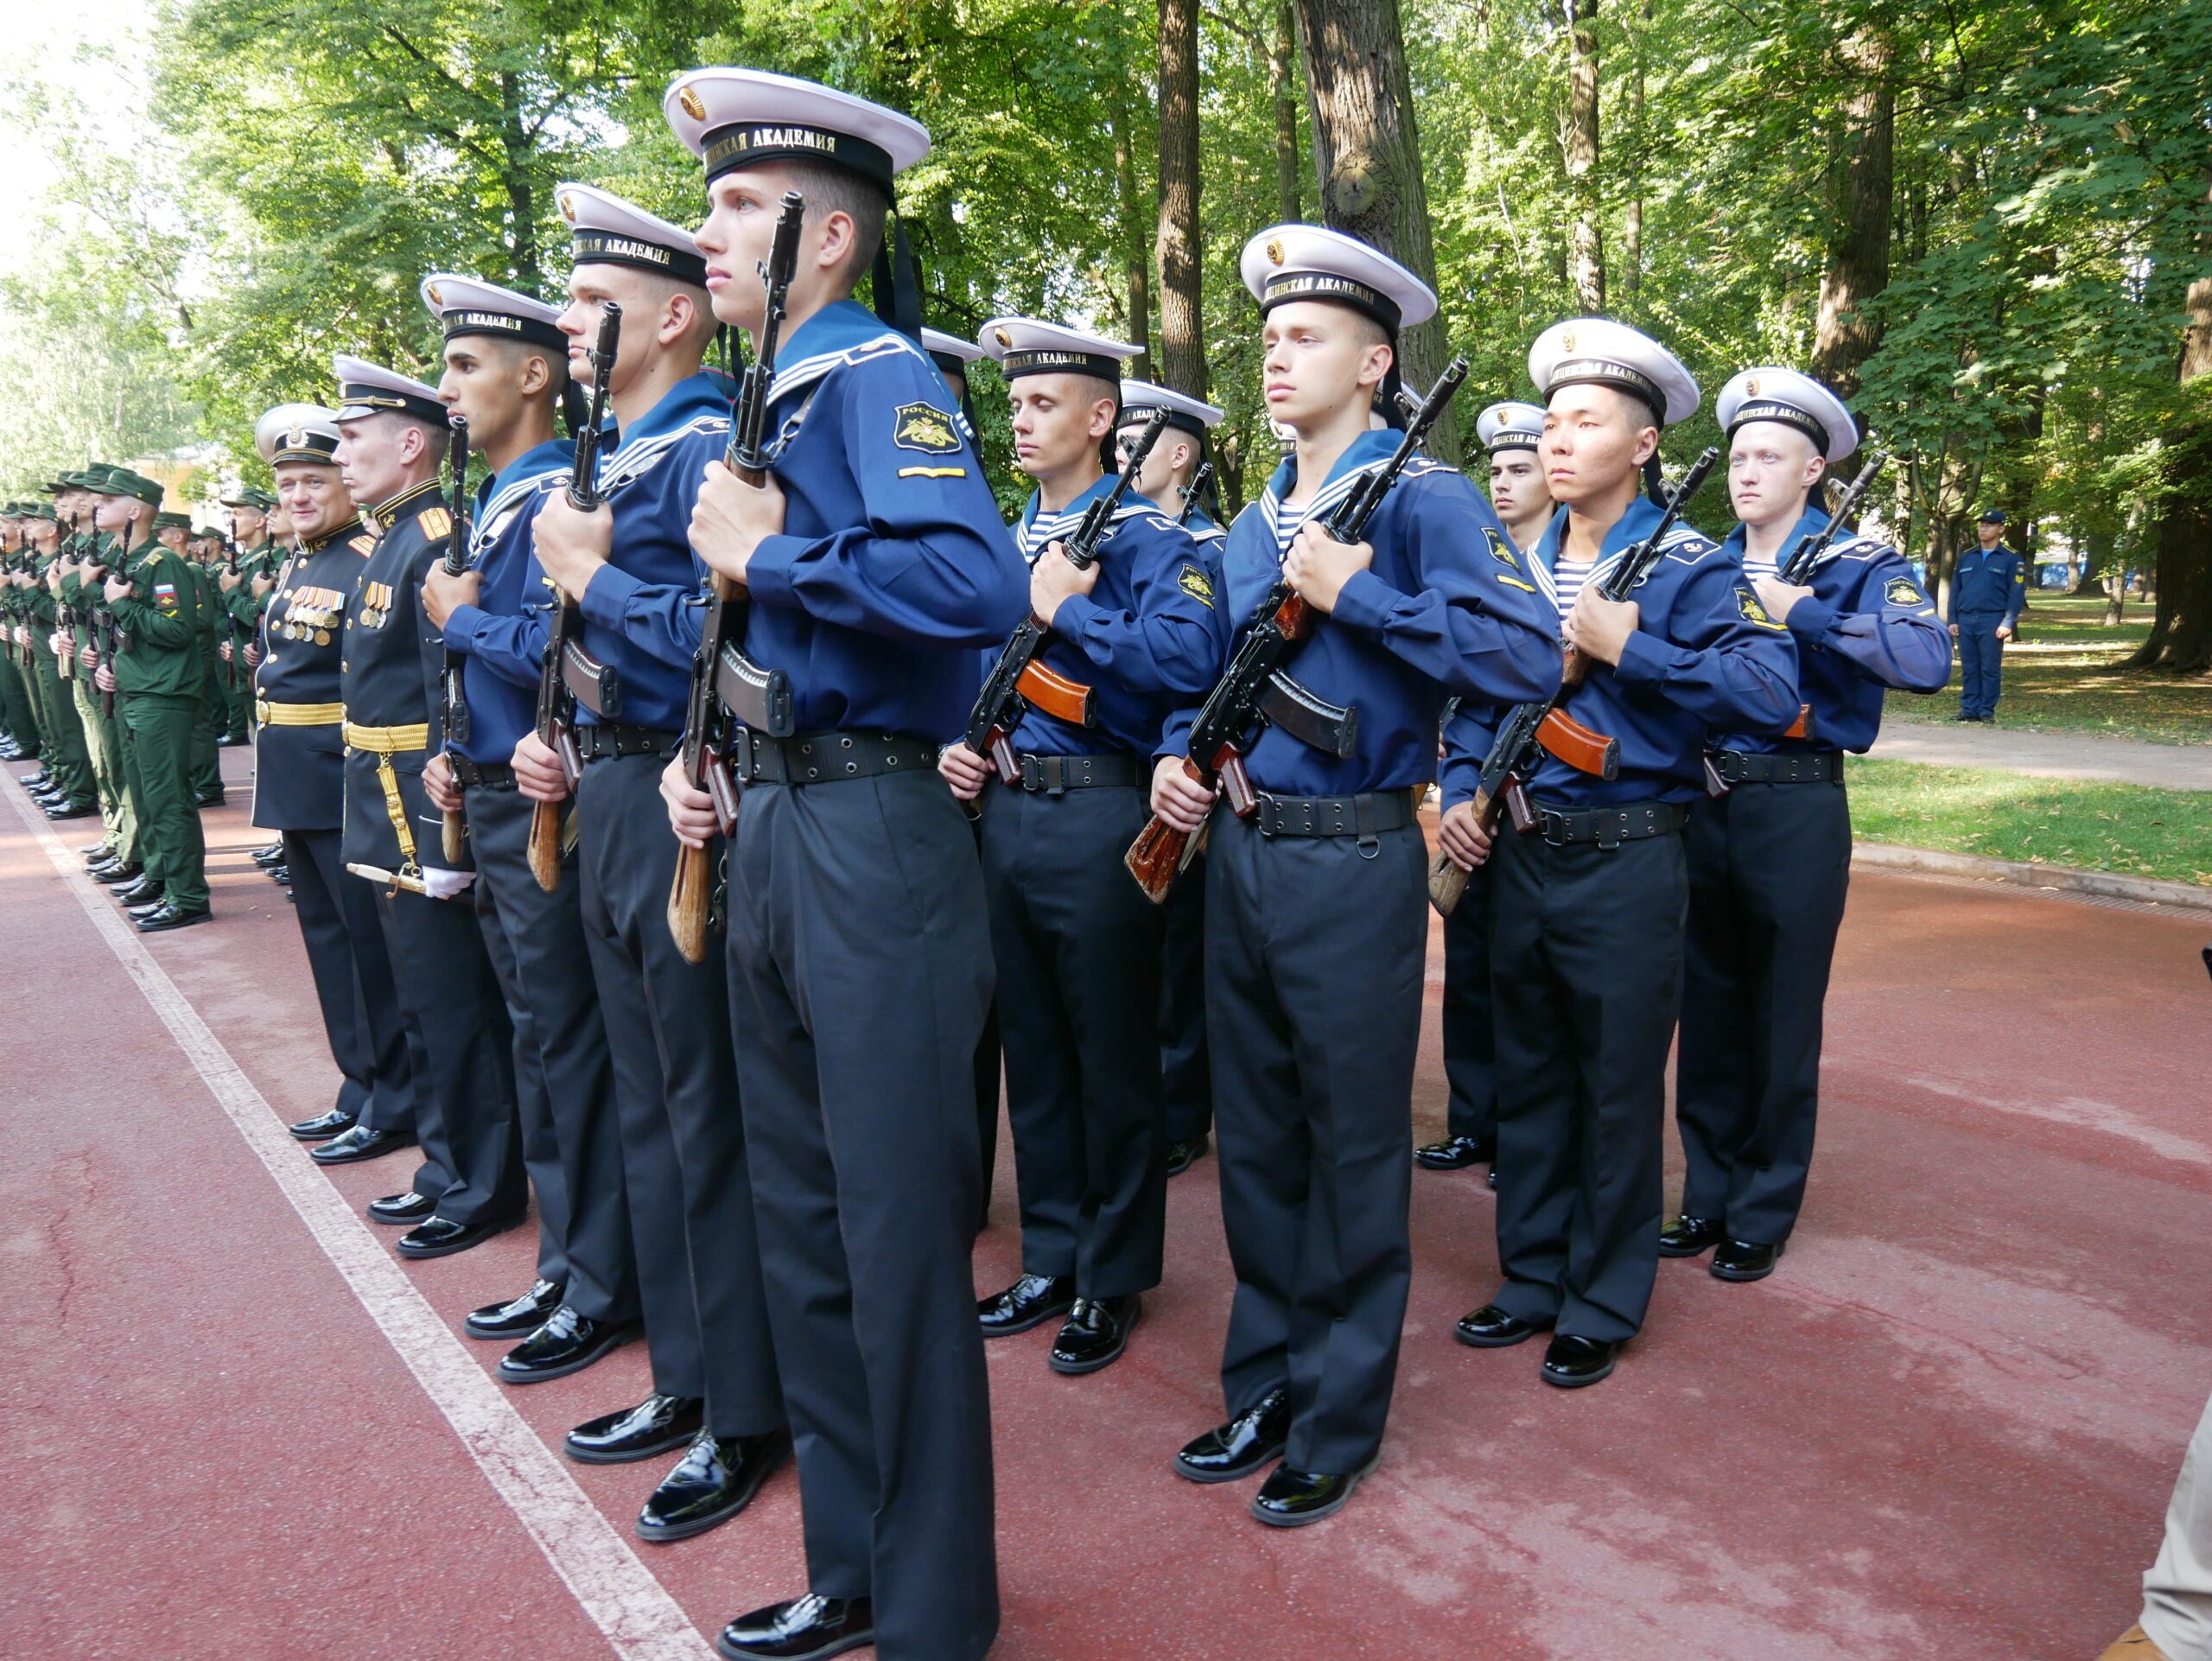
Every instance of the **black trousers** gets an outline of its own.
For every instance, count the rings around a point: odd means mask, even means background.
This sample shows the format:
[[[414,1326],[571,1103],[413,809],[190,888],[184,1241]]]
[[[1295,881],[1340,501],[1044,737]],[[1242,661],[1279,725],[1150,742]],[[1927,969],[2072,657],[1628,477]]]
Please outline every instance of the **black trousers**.
[[[365,883],[345,872],[340,854],[341,832],[334,829],[280,832],[292,879],[291,892],[331,1053],[343,1077],[336,1104],[373,1129],[415,1135],[416,1125],[416,1080],[389,955],[372,892]],[[416,1190],[434,1198],[450,1181],[444,1173],[433,1173],[431,1181]]]
[[[1166,901],[1160,1025],[1161,1070],[1166,1114],[1166,1136],[1171,1142],[1194,1142],[1208,1134],[1213,1119],[1205,992],[1205,859],[1202,852],[1178,877]]]
[[[665,918],[677,848],[657,789],[665,758],[636,754],[588,761],[578,792],[582,913],[611,1061],[639,1286],[656,1391],[706,1398],[709,1429],[722,1437],[761,1434],[785,1421],[766,1305],[730,1030],[725,969],[718,954],[691,964],[677,950]]]
[[[514,1218],[528,1205],[513,1064],[513,1030],[469,895],[442,901],[356,876],[346,878],[373,891],[397,976],[401,1007],[423,1081],[416,1126],[427,1165],[451,1174],[436,1198],[436,1215],[455,1223],[472,1224]]]
[[[1641,1327],[1656,1278],[1662,1203],[1664,1070],[1680,1001],[1687,875],[1679,834],[1632,841],[1608,851],[1586,843],[1554,848],[1535,837],[1506,833],[1495,847],[1491,946],[1499,1091],[1497,1230],[1505,1285],[1494,1301],[1525,1321],[1555,1322],[1560,1333],[1610,1342],[1628,1339]]]
[[[988,1390],[969,1260],[980,1174],[973,1056],[992,990],[992,958],[974,836],[941,780],[931,772],[745,789],[730,885],[731,1003],[772,1317],[797,1447],[810,1586],[823,1597],[872,1596],[879,1652],[889,1661],[975,1661],[990,1647],[999,1623]]]
[[[464,796],[471,843],[477,869],[480,917],[515,1021],[518,1093],[523,1111],[525,1162],[538,1199],[541,1223],[540,1275],[565,1282],[564,1301],[594,1321],[619,1324],[639,1318],[637,1276],[608,1042],[592,972],[573,850],[564,861],[562,884],[551,895],[542,891],[527,865],[527,841],[532,804],[516,792],[478,787]]]
[[[1447,1130],[1451,1136],[1483,1140],[1496,1135],[1497,1115],[1496,1043],[1490,962],[1491,868],[1487,862],[1471,872],[1459,902],[1443,923],[1446,963],[1441,1003],[1442,1050],[1448,1090]]]
[[[1387,832],[1364,851],[1354,838],[1269,838],[1221,810],[1211,819],[1205,926],[1207,1006],[1224,1220],[1236,1281],[1222,1367],[1225,1405],[1234,1416],[1276,1387],[1287,1386],[1293,1416],[1286,1456],[1293,1468],[1338,1474],[1366,1468],[1377,1454],[1390,1401],[1409,1284],[1410,1098],[1425,981],[1426,849],[1417,827]]]
[[[981,849],[1021,1211],[1023,1270],[1029,1274],[1075,1277],[1078,1295],[1102,1299],[1147,1290],[1160,1281],[1165,1222],[1165,1116],[1160,1079],[1160,994],[1164,918],[1123,869],[1122,856],[1149,817],[1144,796],[1135,787],[1075,789],[1058,795],[997,787],[985,791]]]
[[[1848,881],[1851,834],[1846,790],[1839,783],[1738,784],[1723,799],[1700,805],[1686,834],[1690,896],[1686,953],[1686,982],[1677,1061],[1677,1123],[1687,1159],[1682,1212],[1722,1222],[1730,1238],[1777,1244],[1789,1238],[1802,1201],[1815,1139],[1824,1001]]]

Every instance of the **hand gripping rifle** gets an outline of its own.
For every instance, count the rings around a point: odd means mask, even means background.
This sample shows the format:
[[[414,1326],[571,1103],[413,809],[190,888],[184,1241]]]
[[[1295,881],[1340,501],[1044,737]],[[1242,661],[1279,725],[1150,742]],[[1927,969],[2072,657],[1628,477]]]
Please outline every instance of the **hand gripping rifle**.
[[[1203,461],[1194,474],[1189,485],[1181,488],[1182,506],[1175,521],[1178,525],[1185,525],[1192,512],[1198,511],[1214,472],[1211,461]]]
[[[448,576],[459,576],[467,569],[467,477],[469,456],[469,430],[467,417],[455,412],[448,417],[452,436],[452,483],[448,535],[442,567]],[[448,644],[445,646],[440,679],[440,722],[449,760],[470,735],[470,720],[462,685],[463,657]],[[448,865],[458,865],[465,855],[465,816],[458,810],[442,813],[442,850]]]
[[[1244,629],[1226,671],[1195,717],[1184,767],[1192,779],[1209,788],[1217,782],[1233,813],[1242,819],[1256,812],[1257,800],[1243,764],[1265,726],[1276,725],[1294,738],[1340,758],[1351,755],[1357,743],[1357,709],[1338,709],[1315,697],[1287,676],[1284,667],[1318,624],[1310,608],[1286,579],[1269,589]],[[1386,464],[1365,474],[1321,523],[1324,533],[1340,543],[1361,541],[1370,519],[1457,392],[1469,371],[1467,360],[1455,357],[1421,403]],[[1154,815],[1127,852],[1124,862],[1148,898],[1160,904],[1193,850],[1193,837]]]
[[[1778,569],[1779,581],[1793,586],[1808,586],[1820,561],[1890,458],[1887,452],[1874,451],[1838,502],[1822,530],[1805,534]],[[1809,738],[1812,712],[1809,703],[1802,703],[1797,718],[1783,736],[1797,739]],[[1708,792],[1715,795],[1725,792],[1726,786],[1715,792],[1708,764]]]
[[[1546,751],[1577,770],[1610,781],[1618,767],[1618,740],[1591,731],[1569,717],[1560,706],[1587,675],[1588,659],[1571,645],[1565,651],[1560,688],[1550,698],[1515,706],[1501,725],[1484,760],[1473,802],[1476,821],[1487,835],[1495,831],[1502,811],[1509,811],[1516,830],[1525,830],[1535,821],[1525,797],[1525,782],[1537,767],[1537,750]],[[1662,516],[1647,538],[1629,548],[1592,586],[1600,598],[1617,601],[1627,600],[1662,557],[1666,540],[1720,456],[1719,449],[1708,448],[1667,494]],[[1459,901],[1470,874],[1440,851],[1430,862],[1429,896],[1440,913],[1448,916]]]
[[[968,748],[993,762],[1003,784],[1017,784],[1020,772],[1010,742],[1027,707],[1033,704],[1060,720],[1087,728],[1096,724],[1095,689],[1069,680],[1035,659],[1050,629],[1033,614],[1023,620],[1008,640],[970,712],[964,741]],[[1156,410],[1133,446],[1111,487],[1090,503],[1076,530],[1061,543],[1065,558],[1080,570],[1092,564],[1123,497],[1131,487],[1166,423],[1167,412]]]
[[[728,748],[730,721],[772,738],[788,737],[795,729],[791,687],[784,670],[762,670],[742,652],[747,604],[737,582],[710,570],[707,609],[692,671],[679,756],[688,784],[710,796],[722,836],[734,833],[739,805],[735,788],[722,762]],[[766,417],[804,210],[804,197],[793,190],[783,197],[768,260],[758,267],[766,290],[760,343],[741,379],[723,464],[744,483],[758,488],[770,474]],[[687,962],[704,961],[709,929],[712,880],[707,849],[680,845],[666,911],[671,937]]]
[[[554,587],[554,606],[541,671],[535,730],[539,740],[553,750],[572,789],[581,776],[582,761],[573,734],[576,696],[570,682],[570,659],[583,659],[576,667],[585,674],[607,672],[583,653],[576,638],[581,631],[581,614],[572,598]],[[591,360],[593,379],[587,423],[575,436],[574,461],[566,496],[573,506],[588,512],[601,503],[596,476],[607,388],[619,347],[622,313],[619,304],[609,301],[604,307]],[[552,894],[559,887],[562,849],[563,805],[536,802],[528,837],[528,862],[542,890]]]

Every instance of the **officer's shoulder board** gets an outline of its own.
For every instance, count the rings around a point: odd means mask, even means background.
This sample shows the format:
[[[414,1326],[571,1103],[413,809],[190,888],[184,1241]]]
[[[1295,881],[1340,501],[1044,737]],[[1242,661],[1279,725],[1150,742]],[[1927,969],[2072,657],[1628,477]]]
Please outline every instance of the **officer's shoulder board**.
[[[418,521],[426,535],[433,539],[440,539],[448,537],[454,525],[449,512],[444,507],[434,506],[424,510],[418,517]]]
[[[369,533],[365,531],[349,539],[346,546],[365,559],[373,552],[376,538]]]

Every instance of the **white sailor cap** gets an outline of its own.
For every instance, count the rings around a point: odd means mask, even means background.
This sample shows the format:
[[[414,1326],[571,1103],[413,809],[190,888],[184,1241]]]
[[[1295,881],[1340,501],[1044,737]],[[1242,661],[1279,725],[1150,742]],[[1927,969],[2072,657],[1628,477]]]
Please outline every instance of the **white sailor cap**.
[[[1121,383],[1122,409],[1116,423],[1118,427],[1146,425],[1156,411],[1166,410],[1168,428],[1180,430],[1201,437],[1224,417],[1224,410],[1154,383],[1124,379]]]
[[[663,99],[664,112],[677,138],[702,161],[709,184],[724,174],[765,162],[797,160],[830,162],[868,178],[890,194],[894,176],[924,158],[931,148],[927,129],[904,114],[815,82],[750,68],[707,67],[683,72],[672,80]]]
[[[320,405],[289,402],[269,410],[256,424],[255,444],[264,459],[273,465],[293,461],[335,466],[334,452],[341,438],[332,411]]]
[[[1610,319],[1586,316],[1554,324],[1538,336],[1529,354],[1530,378],[1546,398],[1562,386],[1586,384],[1607,385],[1637,398],[1652,410],[1662,427],[1694,415],[1700,400],[1698,384],[1670,351],[1635,328]]]
[[[921,344],[940,369],[949,373],[965,376],[967,366],[984,354],[980,345],[933,328],[925,328],[921,331]]]
[[[339,423],[383,413],[400,413],[444,426],[449,413],[434,388],[421,381],[342,353],[333,357],[333,370],[339,384],[339,406],[331,417]]]
[[[1786,367],[1769,366],[1744,370],[1731,379],[1718,396],[1716,415],[1724,431],[1731,438],[1740,426],[1755,422],[1775,421],[1804,433],[1829,463],[1840,461],[1858,448],[1859,436],[1855,420],[1839,397],[1813,378]]]
[[[556,186],[556,202],[571,232],[572,264],[578,266],[594,264],[623,265],[658,272],[684,283],[704,287],[707,264],[691,232],[598,188],[571,181]]]
[[[1486,407],[1477,418],[1477,435],[1481,446],[1491,455],[1503,450],[1533,449],[1539,448],[1546,411],[1541,405],[1519,401],[1501,401]]]
[[[558,326],[560,309],[544,302],[478,279],[447,273],[434,273],[422,281],[419,292],[426,306],[440,321],[446,340],[471,334],[518,340],[566,350],[567,340]]]
[[[1323,300],[1343,305],[1364,314],[1392,332],[1423,322],[1436,314],[1438,303],[1434,292],[1411,271],[1367,243],[1332,229],[1305,224],[1280,224],[1257,233],[1244,245],[1239,266],[1243,282],[1260,302],[1263,316],[1279,304],[1295,300]]]
[[[1014,316],[1001,316],[986,322],[977,338],[982,351],[999,362],[1003,378],[1009,382],[1028,374],[1058,372],[1089,375],[1115,384],[1118,394],[1124,360],[1144,355],[1142,345],[1117,341],[1046,321]]]

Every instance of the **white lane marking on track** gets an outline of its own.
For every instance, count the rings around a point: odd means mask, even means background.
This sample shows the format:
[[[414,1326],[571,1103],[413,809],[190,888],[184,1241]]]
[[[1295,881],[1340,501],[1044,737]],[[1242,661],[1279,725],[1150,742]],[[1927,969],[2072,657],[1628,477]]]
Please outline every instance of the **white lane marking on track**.
[[[16,811],[221,1107],[346,1283],[579,1603],[623,1661],[696,1661],[711,1653],[698,1630],[478,1365],[347,1203],[302,1155],[270,1105],[134,932],[79,869],[52,830],[33,819],[31,804],[19,788],[8,792]]]

